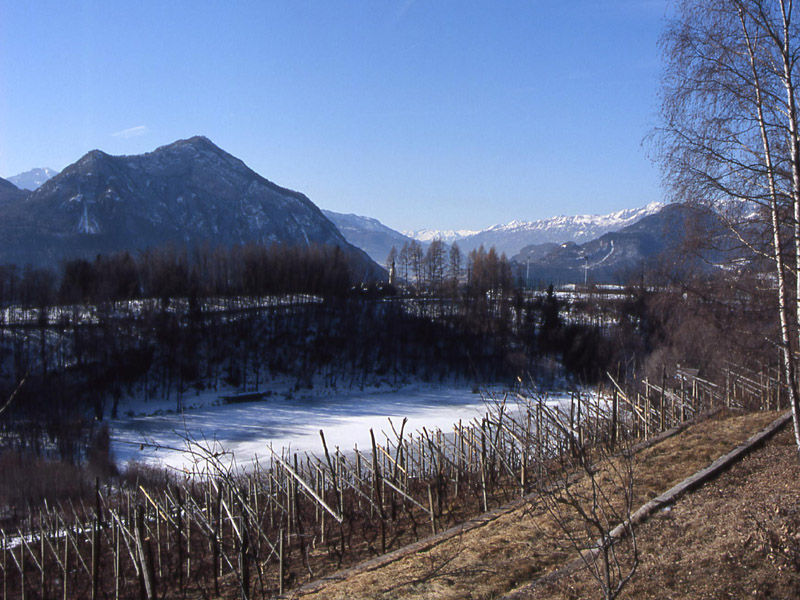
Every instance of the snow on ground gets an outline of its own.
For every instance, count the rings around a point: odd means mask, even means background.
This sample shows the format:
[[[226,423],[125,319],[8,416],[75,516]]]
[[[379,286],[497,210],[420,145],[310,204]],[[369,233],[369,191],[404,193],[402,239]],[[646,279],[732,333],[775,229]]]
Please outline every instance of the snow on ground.
[[[465,387],[418,387],[389,392],[350,392],[322,397],[291,398],[273,396],[261,401],[232,404],[210,405],[181,413],[171,413],[127,416],[111,423],[113,453],[119,464],[135,460],[181,469],[190,465],[192,459],[184,452],[187,436],[210,446],[232,452],[238,465],[245,466],[257,457],[269,461],[269,444],[279,453],[284,449],[321,455],[323,451],[319,431],[323,429],[329,450],[333,452],[337,446],[343,451],[351,451],[354,445],[367,451],[370,447],[370,427],[374,430],[377,443],[384,443],[387,435],[393,438],[390,417],[398,431],[403,418],[407,417],[406,434],[423,429],[449,431],[460,421],[466,425],[471,419],[479,419],[488,411],[482,396]]]

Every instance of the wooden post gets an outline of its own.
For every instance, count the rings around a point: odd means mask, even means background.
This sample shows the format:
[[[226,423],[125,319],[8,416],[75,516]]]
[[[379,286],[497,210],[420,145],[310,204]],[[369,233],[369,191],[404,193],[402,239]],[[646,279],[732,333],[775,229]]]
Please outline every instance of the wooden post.
[[[488,512],[488,499],[486,473],[486,430],[485,432],[486,419],[484,418],[481,422],[481,445],[480,468],[481,486],[484,512]]]
[[[63,573],[63,600],[68,600],[68,592],[69,554],[69,532],[65,530],[64,543]]]
[[[730,381],[730,369],[728,368],[726,369],[725,392],[725,403],[726,407],[730,408],[731,404]]]
[[[116,521],[112,521],[113,524],[112,529],[112,538],[115,550],[114,551],[115,592],[114,596],[115,600],[119,600],[120,580],[120,550],[121,552],[120,543],[121,531],[119,526]]]
[[[21,579],[21,600],[26,600],[26,594],[25,565],[24,544],[20,542],[19,547],[20,553],[19,568]]]
[[[569,427],[570,431],[569,442],[569,450],[571,455],[575,456],[575,417],[574,419],[575,411],[575,403],[574,394],[572,391],[570,394],[570,404]]]
[[[377,449],[373,429],[370,430],[372,449],[373,475],[373,480],[376,503],[379,508],[381,524],[381,553],[385,555],[386,549],[385,512],[383,504],[383,500],[381,492],[381,475],[379,470],[379,466],[377,453]]]
[[[527,484],[527,467],[528,457],[527,436],[521,450],[522,454],[521,461],[520,484],[520,493],[521,497],[524,497]]]
[[[662,376],[661,380],[660,401],[660,408],[659,406],[660,413],[659,432],[666,430],[665,415],[666,411],[665,404],[665,397],[666,375],[666,369],[665,365],[662,365]]]
[[[274,467],[269,470],[269,500],[268,504],[269,508],[270,530],[274,529],[275,524],[274,522],[275,512],[274,493],[275,495],[274,486]],[[274,459],[271,460],[274,466]]]
[[[219,585],[219,579],[222,574],[222,562],[220,558],[221,531],[222,523],[221,513],[222,509],[222,486],[219,486],[216,497],[215,506],[212,514],[213,524],[213,552],[212,559],[214,575],[214,588],[216,596],[220,596]],[[272,486],[272,478],[270,478],[270,486]],[[190,576],[188,572],[186,576]]]
[[[284,575],[285,571],[284,558],[284,530],[280,528],[279,535],[279,562],[278,583],[278,587],[279,595],[283,595],[284,591]]]
[[[189,579],[191,578],[191,552],[192,554],[191,545],[191,531],[192,533],[191,523],[187,523],[186,530],[186,578]]]
[[[430,513],[430,518],[431,522],[432,532],[434,535],[437,533],[436,522],[433,497],[432,488],[431,484],[428,482],[428,497]]]
[[[6,574],[8,573],[7,552],[5,536],[3,536],[2,545],[2,568],[4,576],[3,577],[3,600],[8,600],[8,577]]]
[[[240,522],[241,536],[239,551],[239,567],[241,582],[241,600],[249,600],[250,596],[250,574],[248,553],[249,547],[248,527],[243,518]]]
[[[46,533],[42,511],[40,509],[39,514],[39,525],[40,533],[39,537],[40,547],[40,569],[41,573],[40,580],[40,589],[41,597],[44,598],[48,595],[46,592],[46,584],[45,577],[46,565],[45,542],[45,537]]]
[[[99,526],[97,517],[95,517],[92,524],[91,541],[91,549],[92,553],[91,560],[91,576],[92,580],[91,593],[92,600],[96,600],[98,597],[100,547],[99,536]]]
[[[617,439],[618,415],[618,391],[615,386],[613,389],[612,404],[611,438],[611,447],[612,453],[616,447]]]
[[[322,511],[321,518],[321,542],[324,546],[326,538],[326,511]],[[322,470],[321,475],[321,492],[320,496],[324,499],[327,485],[327,479],[326,472]]]
[[[681,422],[685,422],[687,419],[687,412],[686,408],[687,402],[687,393],[685,383],[682,378],[682,382],[684,382],[682,390],[681,414]]]
[[[177,576],[179,589],[182,597],[184,596],[183,559],[183,544],[182,540],[183,534],[183,504],[180,487],[176,485],[174,490],[177,507],[175,522],[176,547],[178,556],[177,561]],[[213,520],[211,513],[207,511],[208,520]],[[208,498],[207,493],[205,498]]]
[[[142,578],[141,584],[144,592],[144,596],[149,600],[154,600],[155,596],[154,577],[154,573],[152,557],[149,546],[144,534],[144,511],[141,506],[137,506],[136,511],[135,534],[135,541],[137,549],[140,566],[140,571]]]
[[[47,589],[47,583],[45,579],[46,566],[45,541],[45,537],[47,534],[46,527],[40,509],[39,514],[40,519],[38,524],[39,534],[39,559],[37,560],[34,550],[33,542],[28,548],[35,563],[40,571],[40,582],[39,589],[41,598],[46,598],[50,596]],[[47,571],[48,575],[52,577],[52,573]]]

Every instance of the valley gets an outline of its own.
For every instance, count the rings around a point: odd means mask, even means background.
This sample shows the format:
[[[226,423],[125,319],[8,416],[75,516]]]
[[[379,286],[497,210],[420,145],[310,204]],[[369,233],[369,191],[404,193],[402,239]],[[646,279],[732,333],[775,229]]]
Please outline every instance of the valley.
[[[192,137],[135,157],[93,151],[31,192],[5,184],[0,210],[9,238],[0,271],[0,398],[8,399],[0,407],[0,509],[6,582],[15,590],[32,590],[26,576],[38,564],[43,596],[54,590],[43,566],[56,560],[68,598],[91,585],[101,595],[197,593],[214,596],[274,597],[339,569],[424,547],[444,531],[479,521],[518,498],[548,497],[545,490],[587,469],[586,456],[614,462],[609,452],[703,424],[708,415],[753,411],[767,419],[789,402],[772,347],[763,333],[776,325],[764,308],[763,265],[738,251],[716,213],[680,205],[654,205],[608,215],[568,217],[494,227],[461,239],[420,241],[392,230],[374,219],[320,211],[305,195],[274,185],[203,137]],[[410,584],[403,577],[380,593],[429,593],[415,577],[441,583],[417,564]],[[528,559],[507,578],[491,579],[486,594],[509,590],[531,573]],[[69,573],[57,542],[61,537],[86,568]],[[733,262],[748,294],[736,294],[723,284]],[[691,292],[675,278],[685,272],[699,278]],[[559,545],[545,562],[552,566],[569,553]],[[507,553],[515,542],[501,532]],[[164,575],[177,566],[178,581]],[[35,519],[27,510],[46,506]],[[462,561],[460,550],[444,562]],[[71,515],[55,507],[76,506]],[[454,589],[473,581],[465,575]]]

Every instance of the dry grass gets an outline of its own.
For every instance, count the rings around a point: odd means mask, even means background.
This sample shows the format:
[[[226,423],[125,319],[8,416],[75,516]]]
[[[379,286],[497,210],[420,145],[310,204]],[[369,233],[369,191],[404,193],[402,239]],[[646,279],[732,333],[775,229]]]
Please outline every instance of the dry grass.
[[[800,464],[791,431],[785,430],[764,448],[752,454],[713,481],[658,515],[639,529],[638,537],[642,559],[636,577],[620,598],[635,599],[661,599],[800,598],[800,485]],[[592,583],[584,571],[539,589],[528,596],[531,600],[556,599],[566,600],[592,597]]]
[[[425,551],[403,557],[379,569],[354,575],[341,582],[332,582],[320,591],[302,598],[336,599],[377,598],[389,600],[396,598],[488,599],[493,598],[556,569],[576,556],[569,544],[559,540],[558,531],[548,514],[540,507],[528,505],[508,512],[483,526],[453,537]],[[636,507],[666,490],[728,451],[776,418],[776,413],[758,413],[749,415],[724,414],[695,425],[678,435],[641,452],[636,456]],[[566,589],[564,598],[594,597],[596,593],[575,596]]]

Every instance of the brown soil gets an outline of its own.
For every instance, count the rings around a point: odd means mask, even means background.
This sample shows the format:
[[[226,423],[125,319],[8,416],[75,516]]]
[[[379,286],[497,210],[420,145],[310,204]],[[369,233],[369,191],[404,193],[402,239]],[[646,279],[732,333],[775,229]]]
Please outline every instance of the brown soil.
[[[387,565],[351,575],[342,581],[332,581],[322,589],[311,594],[297,594],[303,598],[334,599],[379,598],[494,598],[553,571],[576,557],[577,553],[567,541],[559,538],[557,528],[541,505],[530,503],[504,513],[482,526],[454,536],[426,550],[401,557]],[[777,413],[760,413],[748,415],[722,414],[693,426],[679,434],[637,454],[635,468],[636,480],[634,508],[656,496],[724,454],[775,419]],[[654,598],[694,597],[725,598],[733,596],[695,594],[690,587],[679,587],[671,597],[664,585],[691,586],[689,572],[697,572],[698,567],[679,562],[698,546],[707,547],[705,562],[712,565],[717,546],[692,537],[698,528],[675,516],[677,508],[661,515],[642,528],[640,547],[643,561],[627,597],[644,597],[645,590],[652,589]],[[580,574],[558,582],[531,597],[598,598],[600,593],[588,575]],[[751,536],[748,547],[757,548],[757,518],[737,519],[738,512],[725,506],[730,494],[718,494],[718,503],[706,509],[699,505],[694,516],[703,524],[711,522],[706,511],[731,525],[742,521]],[[765,509],[772,505],[773,513],[764,513],[765,526],[772,527],[779,515],[773,509],[779,505],[777,495],[793,495],[792,484],[800,472],[787,470],[777,481],[779,487],[752,487]],[[674,538],[670,543],[676,555],[665,563],[662,545],[668,540],[654,540],[650,546],[646,531],[662,522],[675,523]],[[736,571],[744,566],[752,570],[752,565],[733,560],[723,571],[730,580],[743,579]],[[721,478],[683,501],[687,503],[718,485]],[[719,559],[742,541],[731,532],[729,539],[731,548],[725,547]],[[648,569],[662,574],[663,581],[647,580]],[[778,547],[775,561],[778,569],[781,551]]]

